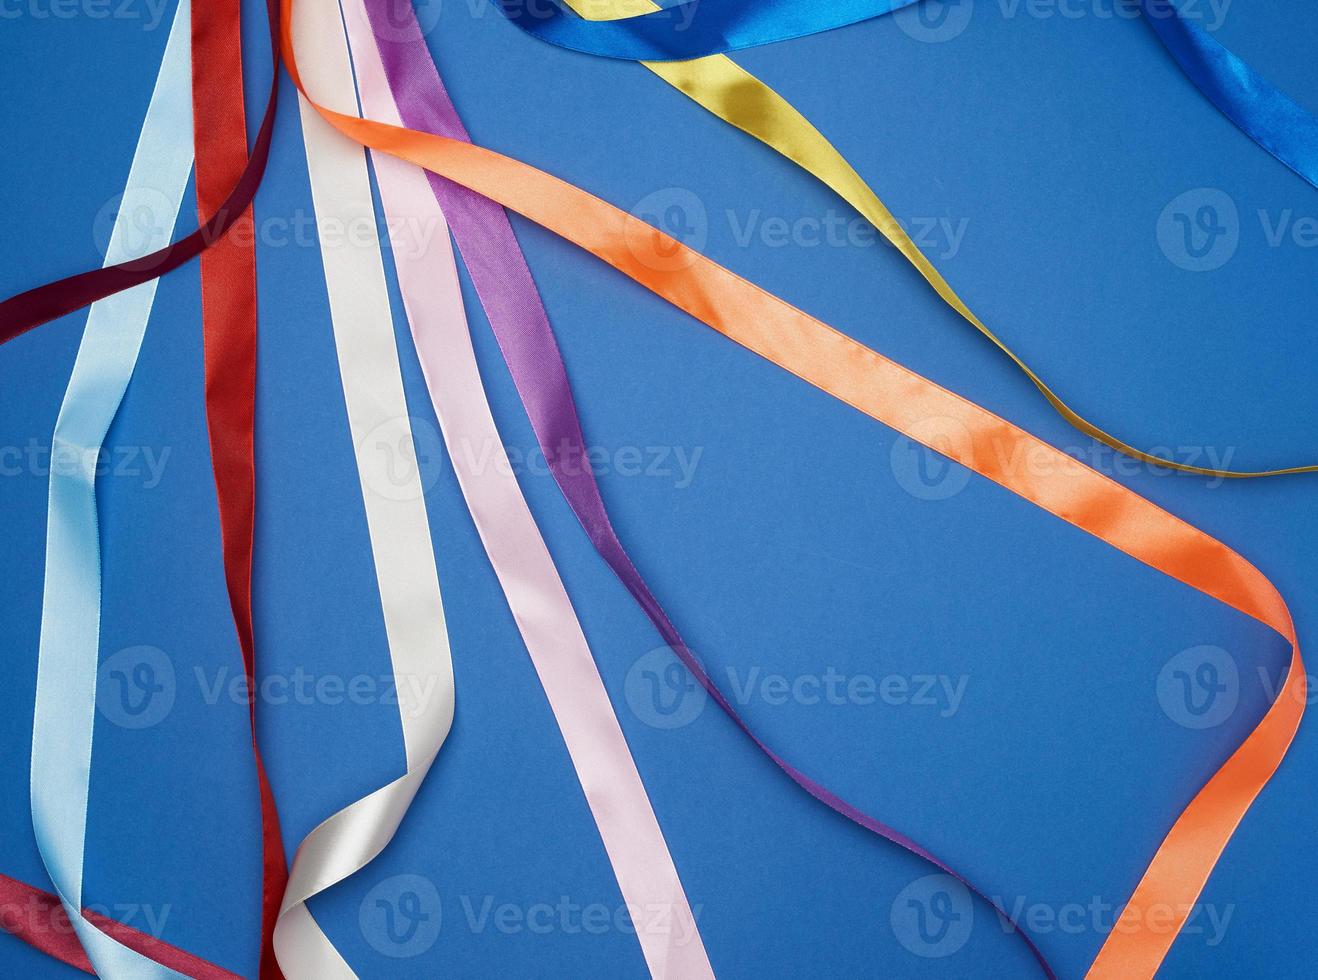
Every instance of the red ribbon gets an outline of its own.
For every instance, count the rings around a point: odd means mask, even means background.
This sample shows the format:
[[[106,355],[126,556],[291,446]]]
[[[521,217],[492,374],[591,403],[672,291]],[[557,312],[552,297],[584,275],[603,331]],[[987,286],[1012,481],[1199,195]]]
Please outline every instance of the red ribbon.
[[[73,967],[94,975],[94,971],[58,897],[6,876],[0,875],[0,926],[37,949]],[[84,907],[83,916],[120,943],[168,967],[197,980],[242,980],[239,976],[153,936]]]
[[[254,520],[254,425],[257,331],[255,243],[250,202],[231,219],[232,233],[217,241],[201,255],[201,294],[204,341],[205,403],[220,517],[225,577],[250,691],[255,689],[251,587]],[[195,5],[192,18],[192,61],[197,200],[200,216],[224,211],[228,189],[241,184],[249,170],[241,57],[240,0],[206,0]],[[260,977],[283,979],[274,954],[272,936],[287,880],[287,868],[274,798],[257,745],[255,699],[249,699],[249,720],[260,796],[263,867]]]

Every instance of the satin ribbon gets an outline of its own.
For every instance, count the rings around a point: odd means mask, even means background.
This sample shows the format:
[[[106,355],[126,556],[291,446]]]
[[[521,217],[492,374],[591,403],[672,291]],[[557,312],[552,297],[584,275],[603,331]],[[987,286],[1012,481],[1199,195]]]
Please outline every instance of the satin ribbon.
[[[81,914],[86,834],[100,636],[101,571],[95,484],[98,457],[135,368],[158,283],[153,279],[93,304],[52,436],[52,453],[77,465],[51,466],[44,583],[31,754],[31,813],[37,845],[53,885],[97,974],[112,980],[171,980],[184,975],[144,956]],[[107,266],[133,259],[131,234],[145,235],[148,250],[166,241],[176,221],[191,167],[189,84],[189,0],[179,2],[107,249]]]
[[[453,215],[454,231],[498,343],[554,478],[596,548],[665,640],[737,726],[797,784],[837,812],[926,859],[963,882],[1010,922],[1008,913],[963,876],[912,839],[856,809],[773,751],[745,722],[693,655],[641,576],[615,532],[590,466],[585,465],[585,441],[562,358],[539,296],[504,211],[496,203],[432,174],[429,181],[436,200]],[[376,45],[405,123],[415,128],[471,142],[448,96],[407,0],[365,0],[376,31]],[[1019,933],[1046,971],[1051,970],[1023,930]],[[374,116],[393,120],[393,115],[375,111]]]
[[[1248,64],[1218,42],[1202,28],[1185,19],[1170,0],[1140,0],[1145,19],[1186,75],[1219,110],[1257,143],[1313,186],[1318,188],[1318,117],[1301,107]]]
[[[918,0],[753,0],[726,0],[713,6],[700,0],[690,0],[664,8],[647,0],[561,0],[580,15],[574,18],[554,0],[498,0],[506,17],[529,35],[561,47],[601,57],[638,61],[687,61],[830,31],[882,16]],[[1171,0],[1139,0],[1144,17],[1178,64],[1199,90],[1249,137],[1308,182],[1318,188],[1318,119],[1198,26],[1188,21]]]
[[[1238,824],[1284,757],[1304,712],[1306,682],[1297,639],[1285,601],[1261,572],[1226,545],[995,415],[887,359],[743,279],[658,230],[575,187],[500,154],[451,139],[348,116],[317,105],[322,115],[345,135],[458,182],[508,207],[594,254],[698,320],[841,401],[989,479],[1140,562],[1271,627],[1292,645],[1292,659],[1278,696],[1256,728],[1196,794],[1166,835],[1090,971],[1093,977],[1153,976]],[[292,33],[287,22],[293,0],[283,0],[282,45],[287,69],[301,91]],[[930,420],[957,425],[966,437],[933,448]],[[1014,466],[1020,458],[1047,458],[1047,468]],[[1151,929],[1149,908],[1171,909],[1171,922],[1159,915]],[[655,255],[675,258],[656,269]]]
[[[250,205],[233,219],[231,231],[202,253],[200,260],[206,415],[219,514],[225,578],[248,690],[257,690],[251,597],[255,508],[254,434],[257,342],[257,307],[254,221]],[[192,26],[192,83],[198,219],[223,209],[228,190],[241,180],[248,161],[243,83],[239,0],[207,0],[198,7]],[[282,980],[272,946],[274,927],[288,875],[276,804],[257,742],[256,698],[248,699],[248,716],[261,816],[262,888],[259,975],[264,980]]]
[[[227,197],[206,223],[184,238],[144,256],[137,256],[39,286],[0,302],[0,345],[34,327],[121,291],[152,280],[180,266],[219,240],[248,207],[263,176],[268,157],[277,102],[279,57],[278,50],[279,23],[278,0],[267,0],[273,65],[271,88],[262,122],[248,162]]]
[[[685,60],[775,43],[849,26],[912,4],[918,0],[756,0],[749,2],[689,0],[649,13],[625,15],[626,19],[587,21],[574,17],[551,0],[498,0],[506,17],[529,34],[558,46],[598,56],[635,61],[666,61]],[[593,14],[601,0],[570,3]]]
[[[651,976],[659,980],[712,980],[713,973],[682,883],[571,603],[506,458],[481,381],[470,338],[445,217],[422,171],[383,154],[373,154],[383,206],[401,232],[394,252],[400,287],[425,379],[459,485],[548,700],[608,856],[624,902],[638,913],[636,935]],[[396,122],[399,117],[364,7],[356,0],[342,4],[363,106],[367,112]],[[331,34],[322,6],[306,25],[306,34],[315,40],[314,70],[348,70],[348,54]],[[488,447],[494,457],[478,463],[469,451],[473,446]],[[417,238],[417,227],[427,229],[425,239]]]
[[[1035,386],[1059,415],[1080,432],[1123,454],[1153,466],[1219,479],[1254,478],[1318,472],[1318,464],[1250,471],[1224,470],[1195,466],[1147,453],[1105,431],[1076,412],[1020,357],[976,316],[918,247],[856,170],[815,126],[775,90],[722,54],[682,63],[648,62],[644,66],[707,110],[788,158],[834,191],[871,223],[911,264],[946,304],[1004,353]],[[660,9],[650,0],[565,0],[581,12],[618,18]],[[1160,5],[1147,18],[1160,32],[1169,15]]]
[[[37,949],[66,964],[90,974],[94,971],[58,898],[47,892],[0,874],[0,927]],[[84,907],[81,915],[120,943],[165,966],[196,980],[242,980],[239,976],[156,937]]]
[[[279,963],[290,980],[342,980],[357,976],[313,918],[305,902],[368,865],[391,841],[449,732],[454,714],[454,679],[443,605],[420,473],[415,466],[396,471],[391,453],[415,454],[379,243],[350,234],[342,241],[320,241],[337,361],[349,424],[399,708],[406,762],[406,772],[325,819],[302,839],[297,851],[274,935]],[[299,107],[315,215],[321,227],[376,228],[365,150],[330,127],[304,103]],[[338,32],[343,63],[324,63],[316,74],[317,85],[336,106],[355,113],[356,99],[341,28]]]

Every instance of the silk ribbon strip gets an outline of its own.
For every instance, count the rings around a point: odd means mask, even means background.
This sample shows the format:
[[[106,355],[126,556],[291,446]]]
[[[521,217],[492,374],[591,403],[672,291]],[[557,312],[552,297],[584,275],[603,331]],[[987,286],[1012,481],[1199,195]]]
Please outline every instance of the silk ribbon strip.
[[[687,0],[662,9],[625,15],[625,19],[579,20],[552,1],[498,0],[506,17],[527,33],[558,46],[598,56],[633,61],[679,61],[779,42],[841,28],[874,18],[917,2],[913,0],[759,0],[748,2]],[[597,8],[602,0],[571,2],[579,10]]]
[[[1318,463],[1258,471],[1237,471],[1195,466],[1144,452],[1088,421],[1056,394],[1031,367],[977,317],[922,252],[855,169],[816,127],[775,90],[722,54],[687,62],[646,62],[644,66],[715,115],[793,161],[840,196],[877,229],[906,258],[946,304],[1004,353],[1044,396],[1057,413],[1080,432],[1121,453],[1154,466],[1215,478],[1254,478],[1318,472]],[[565,0],[581,12],[613,17],[624,17],[660,9],[650,0]],[[1161,31],[1168,14],[1160,7],[1147,18]]]
[[[534,3],[523,0],[499,0],[505,16],[529,35],[567,49],[613,59],[641,61],[686,61],[830,31],[882,16],[919,0],[761,0],[751,2],[728,0],[712,8],[701,0],[688,0],[665,8],[644,0],[561,0],[580,15],[572,18],[555,0]],[[1138,0],[1145,18],[1177,63],[1202,93],[1249,137],[1308,182],[1318,188],[1318,119],[1183,15],[1172,0]]]
[[[1145,19],[1185,74],[1220,111],[1253,140],[1314,187],[1318,189],[1318,117],[1302,107],[1200,27],[1187,20],[1170,0],[1140,0]]]
[[[264,116],[248,162],[226,199],[207,222],[189,235],[148,255],[133,257],[36,287],[0,302],[0,345],[45,322],[82,308],[95,301],[161,276],[186,262],[220,239],[249,206],[262,178],[268,157],[276,109],[279,78],[278,65],[279,9],[278,0],[267,0],[273,64],[271,88]],[[224,53],[207,46],[205,56],[222,59]],[[227,43],[225,35],[210,35],[215,44]]]
[[[51,880],[91,964],[99,975],[114,980],[162,980],[184,976],[127,946],[81,914],[100,633],[101,570],[95,482],[98,459],[135,367],[158,284],[153,279],[93,304],[52,436],[52,451],[77,466],[51,467],[44,581],[31,756],[31,814],[37,845]],[[179,2],[107,249],[107,267],[134,258],[130,235],[141,234],[149,250],[166,241],[174,226],[192,165],[189,42],[190,0]]]
[[[56,896],[4,875],[0,875],[0,927],[37,949],[66,964],[90,974],[95,972],[75,933],[64,908]],[[81,914],[98,928],[125,946],[194,980],[241,980],[240,976],[151,935],[85,907]]]
[[[322,821],[299,844],[275,933],[278,962],[290,980],[341,980],[357,976],[313,918],[305,902],[369,864],[391,841],[447,736],[454,716],[454,679],[441,592],[420,473],[416,467],[395,472],[390,452],[411,449],[413,440],[379,243],[351,235],[338,242],[320,241],[335,347],[398,701],[406,761],[406,772]],[[301,103],[301,121],[313,201],[319,227],[377,228],[364,149],[333,129],[312,110]],[[355,112],[356,102],[351,71],[320,71],[316,81],[335,104]]]
[[[250,205],[233,220],[232,229],[200,256],[206,415],[219,514],[225,578],[248,690],[257,690],[252,611],[252,577],[255,506],[254,436],[257,344],[257,306],[254,220]],[[205,0],[198,8],[192,22],[192,86],[198,219],[222,210],[228,189],[238,182],[248,163],[242,66],[239,0]],[[276,804],[257,742],[256,698],[248,698],[248,717],[261,817],[262,889],[259,975],[266,980],[281,980],[271,940],[287,878],[287,867]]]
[[[613,528],[591,468],[583,464],[587,449],[562,358],[543,306],[505,212],[497,204],[433,174],[429,183],[439,204],[453,214],[455,234],[501,350],[555,480],[594,545],[672,649],[737,726],[795,782],[820,801],[868,829],[914,852],[960,880],[1010,922],[1008,913],[963,876],[906,836],[856,809],[783,759],[753,732],[695,658],[637,570]],[[418,129],[471,142],[445,90],[409,3],[386,0],[365,0],[375,31],[375,44],[405,123]],[[1018,932],[1047,972],[1052,972],[1024,930]]]
[[[660,231],[573,186],[505,156],[455,140],[337,113],[312,102],[320,114],[346,135],[460,183],[512,209],[588,251],[710,327],[852,407],[991,480],[1142,563],[1271,627],[1290,643],[1293,656],[1278,696],[1258,725],[1192,799],[1167,834],[1091,968],[1094,977],[1152,976],[1185,922],[1189,911],[1239,822],[1285,756],[1304,711],[1307,686],[1297,638],[1284,600],[1260,571],[1226,545],[1006,421],[884,357],[745,280]],[[282,45],[287,68],[302,94],[289,18],[293,0],[283,0]],[[941,433],[952,423],[966,436],[935,449],[929,422],[937,419]],[[1155,904],[1173,910],[1172,921],[1150,926],[1147,910]],[[1012,460],[1044,457],[1051,462],[1046,472],[1012,465]],[[656,268],[655,256],[677,258]]]
[[[571,603],[510,467],[484,392],[469,334],[446,221],[422,171],[383,154],[373,154],[384,209],[404,235],[394,253],[402,295],[426,382],[459,485],[548,700],[627,906],[645,912],[635,930],[649,973],[657,980],[712,980],[713,974],[694,916],[656,816]],[[354,0],[342,5],[364,110],[396,122],[399,118],[364,7]],[[349,51],[332,32],[323,4],[317,4],[317,17],[298,23],[315,42],[314,73],[349,72]],[[477,445],[495,456],[479,463],[468,450]]]

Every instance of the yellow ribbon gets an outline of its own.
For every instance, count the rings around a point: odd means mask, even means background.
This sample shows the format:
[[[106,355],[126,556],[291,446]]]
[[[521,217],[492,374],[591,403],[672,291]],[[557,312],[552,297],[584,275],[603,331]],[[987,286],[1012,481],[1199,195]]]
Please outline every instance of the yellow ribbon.
[[[1149,454],[1128,444],[1083,418],[1055,393],[1031,367],[977,317],[920,250],[873,191],[828,139],[785,98],[723,54],[682,62],[642,62],[644,66],[715,115],[783,155],[829,187],[871,223],[911,263],[942,300],[1008,356],[1067,422],[1088,436],[1121,453],[1155,466],[1222,479],[1252,478],[1318,472],[1318,464],[1257,471],[1235,471],[1196,466]],[[583,19],[612,20],[636,16],[662,9],[650,0],[565,0]]]

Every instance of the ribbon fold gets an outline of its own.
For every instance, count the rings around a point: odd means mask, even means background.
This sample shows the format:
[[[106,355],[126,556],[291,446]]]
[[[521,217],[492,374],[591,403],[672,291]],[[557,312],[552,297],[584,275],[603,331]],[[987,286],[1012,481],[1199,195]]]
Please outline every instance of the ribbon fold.
[[[1002,352],[1028,378],[1058,414],[1081,433],[1121,453],[1153,466],[1218,479],[1258,478],[1318,472],[1318,463],[1244,472],[1202,467],[1147,453],[1109,433],[1072,409],[1040,376],[970,309],[845,157],[804,115],[772,88],[721,53],[685,62],[643,61],[645,67],[710,112],[789,159],[835,192],[878,230],[918,272],[944,302]],[[619,18],[662,9],[650,0],[565,0],[580,12]],[[1188,30],[1167,0],[1140,0],[1146,5],[1146,18],[1160,34]],[[1318,120],[1309,119],[1313,131],[1318,132]],[[1163,26],[1169,19],[1182,27]]]
[[[1203,787],[1170,830],[1089,973],[1096,977],[1152,976],[1178,932],[1151,934],[1143,911],[1156,903],[1189,910],[1237,824],[1283,758],[1304,711],[1305,683],[1298,645],[1284,602],[1258,570],[1220,543],[1011,425],[908,371],[750,284],[649,226],[531,167],[453,140],[354,118],[311,103],[324,118],[351,138],[452,179],[513,209],[585,248],[703,322],[851,406],[917,440],[924,420],[953,419],[970,434],[965,444],[938,450],[1075,526],[1275,629],[1292,644],[1292,662],[1281,693],[1253,733]],[[47,575],[33,745],[33,820],[43,858],[91,961],[104,976],[176,976],[95,928],[79,911],[91,733],[85,709],[86,623],[99,621],[99,552],[95,532],[94,466],[59,488],[52,472]],[[274,106],[273,92],[256,146],[229,195],[203,229],[138,261],[110,250],[105,269],[49,284],[0,303],[0,341],[100,297],[112,297],[93,309],[54,437],[61,451],[98,451],[130,377],[154,291],[154,277],[201,251],[242,215],[264,167]],[[1318,127],[1311,116],[1228,51],[1175,16],[1160,37],[1196,85],[1244,131],[1312,184],[1318,152]],[[783,0],[760,5],[761,16],[778,14],[783,37],[745,33],[736,19],[745,8],[729,6],[711,28],[725,51],[807,33],[805,14]],[[1008,354],[1073,425],[1129,455],[1166,465],[1091,427],[1062,402],[963,306],[934,270],[931,275],[907,254],[943,298]],[[614,44],[659,44],[659,14],[648,14],[627,29],[599,32]],[[1056,455],[1056,470],[1044,480],[1003,467],[1022,448]],[[187,0],[181,2],[129,182],[131,191],[165,76],[181,20],[187,22]],[[107,388],[90,392],[79,371],[101,354],[114,361]],[[292,0],[281,0],[285,17],[281,38],[290,73],[301,90],[293,55]],[[654,254],[680,255],[688,265],[659,272],[636,256],[637,242]],[[61,593],[51,587],[66,580],[76,585],[68,616],[48,616]],[[108,350],[98,350],[97,309],[120,328]],[[1315,465],[1247,474],[1177,466],[1207,475],[1231,477],[1318,471]],[[753,118],[712,110],[796,159],[757,131]],[[67,747],[52,745],[50,719],[71,722]],[[539,35],[550,36],[571,21],[564,15],[543,20]],[[887,235],[876,197],[860,209]],[[594,53],[633,60],[674,57],[669,54]],[[694,0],[663,13],[667,20],[694,13]],[[865,0],[838,0],[831,10],[858,12]],[[1153,7],[1176,8],[1164,0],[1141,0],[1147,13]],[[91,680],[94,689],[96,643],[92,639]],[[280,26],[271,0],[271,31]]]
[[[399,709],[406,763],[405,773],[324,819],[299,843],[273,938],[279,961],[290,980],[355,980],[357,975],[314,920],[305,902],[360,870],[381,853],[394,836],[449,733],[454,715],[454,678],[444,610],[421,477],[415,466],[395,472],[390,453],[410,450],[413,441],[379,242],[349,238],[338,242],[320,241],[337,361],[354,452]],[[365,150],[333,129],[301,100],[300,115],[314,208],[319,227],[376,228]],[[335,104],[355,112],[356,99],[340,25],[328,25],[327,33],[337,32],[345,61],[319,73],[316,80]]]
[[[656,980],[713,980],[713,973],[689,902],[650,801],[569,598],[510,467],[483,388],[468,329],[445,216],[421,171],[385,154],[373,153],[384,208],[403,232],[395,257],[400,287],[426,383],[463,496],[521,634],[569,754],[626,906],[647,911],[635,932],[650,973]],[[369,112],[397,121],[399,113],[361,0],[344,0],[342,5],[363,107]],[[315,69],[348,69],[348,52],[331,43],[324,14],[306,28],[316,40]],[[472,447],[488,448],[494,457],[482,463],[473,458]],[[417,237],[417,227],[433,231],[424,241]]]
[[[1094,977],[1153,976],[1236,827],[1284,757],[1305,709],[1306,683],[1297,639],[1285,602],[1262,573],[1227,546],[1019,428],[893,362],[754,285],[660,231],[573,186],[500,154],[444,137],[341,114],[313,102],[298,74],[293,32],[289,22],[294,0],[282,0],[285,19],[281,36],[285,63],[296,85],[325,119],[346,135],[464,185],[508,207],[597,256],[690,315],[839,400],[928,447],[928,420],[952,420],[967,433],[958,445],[937,447],[939,452],[1145,564],[1270,626],[1292,645],[1292,659],[1279,695],[1257,727],[1193,798],[1167,834],[1090,971]],[[1173,910],[1172,929],[1150,928],[1146,911],[1153,903]],[[1045,476],[1013,466],[1010,461],[1037,455],[1051,460]],[[657,268],[654,255],[680,259]]]
[[[595,548],[624,585],[667,644],[738,727],[792,780],[831,809],[918,855],[961,881],[1010,922],[1010,915],[969,880],[912,839],[855,808],[791,764],[767,745],[749,726],[696,659],[642,577],[614,530],[591,467],[585,464],[586,444],[565,367],[541,300],[505,213],[497,204],[432,173],[429,184],[437,201],[454,215],[454,231],[503,356],[556,482]],[[376,31],[376,43],[403,119],[414,128],[471,142],[445,89],[409,4],[384,0],[364,0]],[[1049,976],[1052,971],[1026,932],[1018,932]]]

